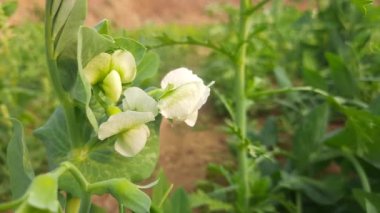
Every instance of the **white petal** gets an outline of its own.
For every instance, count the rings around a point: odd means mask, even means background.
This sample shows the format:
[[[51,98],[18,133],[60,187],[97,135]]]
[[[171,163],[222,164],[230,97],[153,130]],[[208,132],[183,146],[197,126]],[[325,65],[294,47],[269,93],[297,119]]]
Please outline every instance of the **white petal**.
[[[131,87],[124,91],[123,108],[124,111],[130,110],[132,111],[147,112],[151,112],[155,115],[159,114],[158,113],[157,102],[143,90],[137,87]]]
[[[145,112],[125,111],[127,112],[123,112],[110,116],[108,120],[100,125],[98,133],[98,139],[103,140],[114,135],[118,134],[133,128],[140,125],[144,124],[148,122],[153,121],[155,116],[150,112]]]
[[[163,98],[158,102],[158,106],[162,115],[167,118],[180,120],[182,121],[186,120],[188,116],[198,109],[201,98],[203,100],[204,93],[203,92],[203,87],[204,87],[203,83],[189,83],[179,87]]]
[[[138,126],[127,131],[123,133],[118,137],[114,146],[115,150],[120,154],[126,157],[132,157],[139,153],[144,147],[146,143],[150,133],[149,129],[145,124]]]
[[[193,127],[195,125],[198,115],[198,111],[196,111],[194,112],[188,116],[186,120],[185,121],[185,122],[188,126]]]
[[[118,101],[121,95],[122,91],[122,85],[121,81],[120,76],[117,71],[113,70],[106,76],[101,85],[102,88],[105,94],[111,101],[116,102]]]
[[[96,56],[90,61],[88,63],[84,69],[83,70],[84,75],[88,82],[92,85],[93,85],[103,80],[110,70],[111,62],[111,55],[107,53],[100,53],[100,54]]]
[[[198,110],[206,103],[208,98],[210,94],[210,88],[207,86],[203,86],[202,89],[204,91],[200,91],[201,95],[201,97],[198,102],[196,108],[196,110]]]
[[[176,88],[182,85],[192,82],[202,82],[203,84],[203,80],[201,79],[190,70],[182,67],[171,71],[165,76],[161,82],[161,88],[164,89],[170,84],[174,86],[174,88]]]
[[[135,78],[136,74],[136,64],[135,60],[133,56],[130,52],[122,50],[116,50],[112,55],[112,69],[116,70],[119,74],[123,83],[128,83],[132,82]]]

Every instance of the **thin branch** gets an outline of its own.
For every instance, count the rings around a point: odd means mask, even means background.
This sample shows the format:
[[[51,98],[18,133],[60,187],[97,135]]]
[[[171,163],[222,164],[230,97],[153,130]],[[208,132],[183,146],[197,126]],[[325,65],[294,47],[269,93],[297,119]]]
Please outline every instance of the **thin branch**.
[[[279,94],[283,93],[301,91],[312,92],[320,95],[337,104],[352,104],[357,106],[361,108],[368,108],[367,104],[359,100],[351,100],[345,99],[341,97],[331,95],[327,92],[326,91],[308,86],[305,86],[301,87],[289,87],[271,90],[266,91],[262,92],[257,92],[249,96],[253,99],[263,96],[266,96]]]
[[[222,48],[210,43],[206,42],[199,41],[195,40],[185,40],[181,41],[175,40],[170,39],[168,42],[164,42],[160,44],[157,45],[147,46],[148,49],[156,49],[169,46],[182,45],[190,45],[203,47],[211,49],[226,56],[233,61],[234,61],[234,55],[228,52]]]

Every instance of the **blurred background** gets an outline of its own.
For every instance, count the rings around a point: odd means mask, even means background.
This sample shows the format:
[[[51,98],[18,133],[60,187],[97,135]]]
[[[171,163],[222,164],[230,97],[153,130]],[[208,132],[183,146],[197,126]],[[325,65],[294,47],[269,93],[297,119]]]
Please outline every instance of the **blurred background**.
[[[160,138],[161,145],[159,165],[175,188],[183,187],[189,192],[225,186],[224,168],[232,173],[236,168],[236,155],[230,144],[235,138],[228,127],[228,109],[224,108],[225,102],[232,103],[234,67],[224,56],[206,48],[175,44],[193,39],[225,44],[223,48],[230,52],[228,44],[235,45],[237,38],[233,33],[238,26],[239,0],[88,0],[89,10],[86,24],[91,26],[105,18],[111,21],[114,34],[130,36],[150,47],[159,54],[161,60],[158,74],[142,84],[147,85],[158,85],[162,76],[172,69],[183,66],[189,67],[208,82],[216,81],[211,99],[202,110],[195,128],[191,129],[182,124],[162,121]],[[270,0],[266,5],[255,13],[252,23],[253,29],[249,39],[252,46],[248,53],[247,96],[253,96],[255,92],[273,88],[296,86],[311,86],[351,100],[355,103],[362,102],[371,106],[375,114],[379,115],[380,65],[380,10],[376,1],[369,6],[365,0],[286,0]],[[24,124],[33,164],[37,174],[47,170],[44,147],[32,135],[32,130],[43,124],[58,103],[49,84],[45,59],[43,26],[44,0],[0,0],[1,5],[0,12],[0,202],[9,199],[9,182],[5,165],[6,146],[11,136],[11,124],[8,117],[16,117]],[[249,135],[253,141],[258,142],[270,150],[281,149],[290,151],[298,133],[306,138],[311,134],[299,133],[300,121],[309,119],[309,111],[321,103],[321,97],[308,93],[291,93],[284,95],[255,100],[255,107],[249,109]],[[331,181],[312,192],[305,192],[310,198],[305,202],[316,210],[307,212],[362,212],[352,196],[344,197],[349,185],[360,185],[350,169],[332,152],[325,152],[332,155],[326,156],[327,161],[320,159],[313,169],[313,177],[326,175],[341,176],[338,182]],[[276,157],[275,166],[264,165],[260,175],[251,177],[258,181],[255,189],[258,193],[254,199],[261,208],[260,212],[276,212],[265,199],[273,199],[272,186],[279,181],[276,174],[287,167],[287,157]],[[344,126],[347,119],[340,113],[332,110],[327,128],[331,132]],[[372,165],[366,164],[372,175],[375,189],[380,189],[380,182],[374,178],[380,173]],[[114,205],[112,199],[95,198],[113,211]],[[209,201],[219,211],[228,211],[229,207]],[[289,184],[288,188],[297,190],[301,187]],[[332,191],[328,190],[331,185],[338,186]]]

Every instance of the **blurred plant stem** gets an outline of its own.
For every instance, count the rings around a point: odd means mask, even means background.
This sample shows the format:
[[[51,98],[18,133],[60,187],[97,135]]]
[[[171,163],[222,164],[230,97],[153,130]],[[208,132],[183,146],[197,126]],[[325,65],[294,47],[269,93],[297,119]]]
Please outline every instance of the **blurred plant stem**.
[[[66,207],[65,209],[67,213],[78,213],[78,212],[80,208],[80,202],[81,202],[80,198],[71,196],[69,193],[67,196],[67,200]]]
[[[363,191],[368,192],[366,193],[371,193],[371,188],[370,183],[364,169],[360,163],[355,157],[353,154],[352,154],[347,150],[343,150],[344,152],[344,156],[351,162],[359,177],[360,181],[361,182]],[[367,200],[365,200],[366,210],[367,213],[377,212],[377,211],[373,205]]]
[[[72,100],[64,89],[60,81],[58,73],[57,57],[54,52],[53,32],[53,16],[51,13],[53,0],[46,0],[45,30],[45,45],[46,49],[47,61],[49,69],[49,73],[52,84],[56,94],[64,110],[66,119],[66,123],[70,138],[72,149],[78,143],[79,137],[79,129],[77,126],[77,122],[75,116],[75,108]]]
[[[249,185],[248,162],[248,158],[247,154],[248,150],[248,147],[245,143],[246,139],[247,119],[246,100],[245,87],[246,65],[247,48],[248,44],[246,41],[248,37],[249,21],[248,17],[246,14],[247,9],[251,6],[251,2],[248,0],[240,0],[240,17],[238,34],[239,38],[239,46],[237,58],[237,68],[235,89],[236,93],[236,106],[235,110],[236,120],[236,124],[240,131],[240,146],[238,159],[239,161],[239,170],[242,181],[239,187],[238,200],[241,205],[241,212],[249,212],[249,200],[250,194]]]
[[[301,192],[296,192],[296,207],[297,213],[302,213],[302,196]]]

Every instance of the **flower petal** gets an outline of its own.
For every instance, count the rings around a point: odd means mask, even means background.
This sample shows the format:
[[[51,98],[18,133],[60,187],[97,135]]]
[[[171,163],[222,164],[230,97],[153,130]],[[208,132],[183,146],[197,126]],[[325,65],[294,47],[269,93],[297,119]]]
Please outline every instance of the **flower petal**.
[[[115,150],[120,154],[126,157],[132,157],[139,153],[144,147],[150,134],[149,128],[145,125],[144,124],[139,126],[138,126],[127,131],[123,133],[118,137],[114,146]]]
[[[124,111],[130,110],[132,111],[147,112],[151,112],[155,115],[159,114],[158,113],[157,102],[143,90],[137,87],[130,87],[124,91],[123,108]]]
[[[108,120],[100,125],[98,133],[98,139],[103,140],[114,135],[118,134],[138,126],[154,120],[155,116],[150,112],[145,112],[125,111],[127,112],[122,112],[115,115],[110,116]]]
[[[102,88],[105,94],[111,101],[116,102],[118,101],[121,95],[122,91],[122,85],[119,73],[117,71],[113,70],[106,76],[101,85]]]
[[[171,71],[165,76],[161,82],[161,88],[164,89],[170,84],[174,86],[174,88],[176,88],[182,85],[192,82],[199,82],[203,83],[203,80],[201,79],[190,70],[186,68],[182,67]]]
[[[130,52],[122,50],[116,50],[112,55],[112,69],[116,70],[119,74],[121,78],[122,83],[128,83],[132,82],[135,78],[136,74],[136,64],[135,60],[133,56]]]
[[[200,103],[203,103],[205,86],[201,83],[197,82],[198,83],[188,83],[179,87],[163,98],[158,102],[158,106],[162,115],[167,118],[173,119],[177,119],[183,121],[187,119],[189,115],[197,111],[200,107]]]
[[[88,82],[92,85],[93,85],[103,80],[110,70],[111,62],[111,55],[107,53],[100,53],[100,54],[96,56],[90,61],[88,63],[86,66],[83,70],[84,75]]]
[[[188,126],[193,127],[195,125],[198,115],[198,110],[196,110],[196,111],[189,115],[185,121],[185,122]]]

